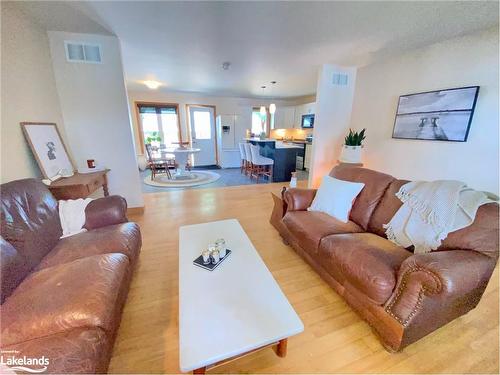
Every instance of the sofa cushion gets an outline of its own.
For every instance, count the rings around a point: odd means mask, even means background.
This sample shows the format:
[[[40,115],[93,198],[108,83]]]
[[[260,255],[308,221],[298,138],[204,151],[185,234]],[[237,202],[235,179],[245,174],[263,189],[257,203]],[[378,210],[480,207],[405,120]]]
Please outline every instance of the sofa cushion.
[[[11,294],[18,285],[25,277],[27,275],[29,266],[24,258],[17,251],[12,245],[0,237],[0,303],[3,303],[6,298]]]
[[[106,332],[98,328],[91,328],[85,327],[70,330],[44,337],[38,338],[10,346],[2,348],[4,352],[3,357],[6,362],[9,357],[20,358],[24,356],[28,358],[39,358],[43,356],[48,359],[49,363],[47,369],[44,373],[57,374],[67,374],[78,373],[85,374],[106,373],[109,358],[111,350],[111,343]],[[33,368],[37,369],[41,366],[29,366]]]
[[[334,167],[330,173],[330,176],[347,181],[364,183],[365,185],[363,189],[354,202],[350,215],[350,219],[359,225],[366,231],[370,218],[376,207],[389,185],[395,179],[392,176],[368,169],[356,167]]]
[[[413,254],[408,251],[379,236],[369,233],[341,234],[327,236],[321,240],[318,252],[318,260],[322,267],[336,278],[340,275],[345,280],[338,280],[342,283],[348,283],[363,293],[376,303],[382,305],[389,299],[395,287],[397,279],[397,272],[402,262]]]
[[[386,237],[383,225],[389,223],[389,222],[402,205],[401,200],[395,195],[403,185],[404,185],[410,181],[405,180],[394,180],[387,189],[373,213],[368,225],[368,231],[380,235],[378,236]]]
[[[349,220],[349,215],[353,204],[356,198],[364,186],[364,184],[341,180],[328,176],[324,176],[321,184],[310,207],[306,210],[311,211],[324,212],[346,224]]]
[[[498,259],[499,255],[499,207],[498,203],[489,203],[480,206],[476,214],[474,222],[470,225],[461,229],[450,233],[443,241],[441,245],[437,250],[447,250],[464,249],[477,251],[494,259]]]
[[[351,221],[344,223],[322,212],[296,211],[286,213],[282,220],[287,228],[294,236],[296,240],[305,251],[312,252],[316,252],[322,238],[329,235],[337,233],[352,233],[363,232],[362,228],[355,223]]]
[[[81,327],[99,327],[105,330],[112,330],[119,303],[119,297],[128,274],[129,262],[127,256],[115,253],[84,258],[68,263],[52,267],[33,273],[23,281],[1,307],[2,327],[2,345],[8,345],[58,333],[69,329]]]
[[[130,222],[120,224],[112,225],[77,234],[72,236],[61,239],[54,249],[43,259],[37,268],[39,270],[61,264],[68,263],[77,259],[90,256],[109,253],[121,253],[126,255],[133,264],[138,255],[141,245],[141,236],[139,227],[136,223]]]
[[[1,229],[2,237],[12,245],[26,260],[30,269],[34,268],[41,260],[57,243],[62,233],[59,216],[57,200],[52,195],[48,189],[41,181],[33,179],[23,179],[1,184]]]

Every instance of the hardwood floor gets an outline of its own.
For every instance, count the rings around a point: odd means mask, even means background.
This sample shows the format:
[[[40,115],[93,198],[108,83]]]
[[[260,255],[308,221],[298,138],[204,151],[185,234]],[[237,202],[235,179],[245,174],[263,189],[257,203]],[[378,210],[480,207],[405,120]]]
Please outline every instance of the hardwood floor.
[[[397,354],[390,354],[384,350],[370,329],[316,273],[290,248],[284,245],[275,229],[268,222],[272,208],[271,191],[279,192],[282,184],[268,184],[214,189],[202,189],[144,194],[146,208],[144,214],[130,215],[130,219],[140,223],[143,236],[143,248],[125,308],[109,371],[113,373],[179,373],[178,330],[178,228],[182,225],[231,218],[238,219],[305,325],[305,332],[289,339],[287,358],[279,358],[270,348],[209,371],[211,373],[499,373],[499,273],[497,268],[481,302],[476,309],[449,324]]]

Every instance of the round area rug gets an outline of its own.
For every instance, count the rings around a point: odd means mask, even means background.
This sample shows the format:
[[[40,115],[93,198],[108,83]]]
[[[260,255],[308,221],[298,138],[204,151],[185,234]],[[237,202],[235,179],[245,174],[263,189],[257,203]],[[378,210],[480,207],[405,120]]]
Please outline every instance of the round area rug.
[[[150,175],[143,179],[145,184],[157,187],[173,188],[186,187],[190,187],[197,186],[214,182],[218,180],[221,176],[214,172],[206,171],[192,170],[190,176],[180,179],[174,179],[176,178],[169,179],[166,174],[162,174],[158,175],[152,180]],[[171,173],[174,174],[173,170]]]

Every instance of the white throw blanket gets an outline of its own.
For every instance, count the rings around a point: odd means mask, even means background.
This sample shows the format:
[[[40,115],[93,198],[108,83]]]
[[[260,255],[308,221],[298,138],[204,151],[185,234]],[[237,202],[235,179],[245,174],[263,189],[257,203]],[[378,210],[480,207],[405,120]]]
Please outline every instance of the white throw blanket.
[[[438,248],[449,233],[463,228],[473,223],[477,211],[480,205],[490,202],[485,193],[468,188],[463,182],[457,181],[439,180],[441,181],[427,182],[418,181],[408,183],[402,186],[396,195],[403,203],[389,223],[384,225],[388,239],[401,246],[406,247],[413,245],[416,253],[425,253]]]
[[[77,234],[86,231],[86,229],[82,229],[85,223],[85,209],[88,204],[93,200],[89,198],[84,199],[70,200],[59,200],[59,212],[60,220],[63,232],[62,238]]]

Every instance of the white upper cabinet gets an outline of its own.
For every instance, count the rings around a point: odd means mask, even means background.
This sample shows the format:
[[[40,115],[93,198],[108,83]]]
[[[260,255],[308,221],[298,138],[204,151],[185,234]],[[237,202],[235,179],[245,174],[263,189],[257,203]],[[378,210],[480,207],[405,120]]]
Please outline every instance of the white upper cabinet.
[[[295,107],[291,106],[289,107],[283,107],[284,111],[284,128],[293,128],[295,123]]]
[[[315,114],[316,102],[311,102],[313,103],[308,103],[296,106],[295,109],[295,128],[301,128],[302,120],[302,116],[308,114]]]
[[[282,107],[278,106],[275,115],[274,129],[301,128],[302,116],[306,114],[314,114],[315,112],[316,103],[314,102],[295,106],[284,106]]]
[[[295,107],[291,106],[278,106],[274,115],[274,129],[280,129],[293,128],[294,126]]]

